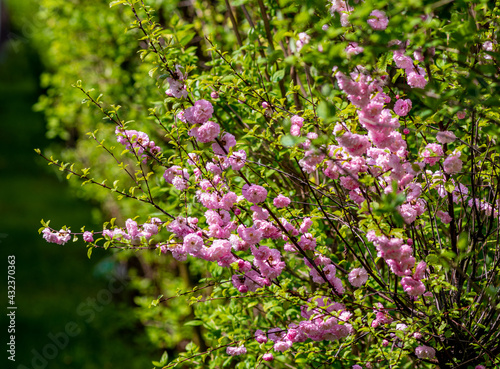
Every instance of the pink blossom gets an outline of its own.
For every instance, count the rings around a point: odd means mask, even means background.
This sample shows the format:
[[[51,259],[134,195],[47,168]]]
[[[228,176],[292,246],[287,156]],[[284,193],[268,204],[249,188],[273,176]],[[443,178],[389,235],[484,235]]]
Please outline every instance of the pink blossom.
[[[239,226],[241,227],[238,227],[238,233],[242,240],[251,245],[255,245],[256,244],[262,240],[262,231],[259,230],[252,226],[247,228],[243,226],[243,227]]]
[[[422,187],[421,184],[417,183],[411,183],[407,186],[406,191],[407,189],[407,196],[406,201],[409,202],[416,199],[420,196],[422,191]]]
[[[453,174],[459,173],[462,169],[462,164],[463,164],[459,157],[460,157],[460,152],[456,155],[451,155],[446,158],[443,164],[444,169],[445,173],[452,175]]]
[[[368,19],[367,23],[375,30],[384,30],[387,28],[388,24],[388,18],[384,12],[380,10],[375,10],[371,12],[370,16],[375,18]]]
[[[314,250],[316,246],[316,240],[310,233],[306,233],[302,235],[298,243],[298,244],[302,249],[307,250]]]
[[[482,365],[478,365],[474,368],[477,369],[486,369],[486,367]]]
[[[285,341],[279,341],[275,343],[274,348],[275,351],[279,351],[283,352],[287,350],[291,347],[293,343],[291,341],[287,340]]]
[[[368,279],[368,274],[364,268],[355,268],[349,273],[348,278],[349,281],[352,286],[356,287],[360,287],[365,284]]]
[[[424,284],[420,281],[415,280],[411,277],[403,277],[401,281],[402,287],[403,285],[403,290],[410,296],[419,296],[423,294],[424,293],[426,289]]]
[[[363,135],[354,134],[350,132],[346,132],[341,135],[336,137],[337,142],[352,156],[359,156],[365,154],[367,150],[371,145],[369,141],[367,136]]]
[[[298,52],[301,50],[304,45],[309,43],[311,37],[304,32],[300,32],[298,36],[299,36],[299,40],[296,41],[296,47]]]
[[[416,219],[416,217],[422,214],[425,209],[425,207],[423,203],[419,202],[421,200],[418,200],[416,204],[413,205],[409,203],[404,204],[399,207],[399,211],[400,215],[404,218],[405,223],[409,224],[413,223]]]
[[[456,137],[454,133],[450,131],[441,131],[437,133],[436,138],[439,143],[444,144],[450,143],[456,140]]]
[[[71,237],[71,231],[62,229],[58,232],[53,232],[48,228],[46,228],[42,231],[43,237],[47,242],[51,243],[55,243],[59,245],[63,245],[69,241]]]
[[[345,51],[347,55],[347,57],[349,57],[353,55],[357,55],[363,52],[364,48],[357,45],[359,44],[355,42],[351,42],[346,48]]]
[[[398,68],[407,69],[413,68],[413,60],[409,57],[405,55],[404,54],[404,50],[397,50],[393,52],[393,59],[395,63]]]
[[[452,221],[452,217],[450,216],[448,212],[445,212],[440,210],[438,211],[437,211],[436,215],[444,224],[448,224]]]
[[[300,231],[301,233],[305,233],[309,230],[313,223],[311,219],[312,218],[307,217],[305,218],[304,218],[300,226]]]
[[[248,187],[247,188],[243,187],[242,192],[243,196],[250,202],[255,203],[259,203],[264,202],[267,196],[267,191],[264,187],[257,185],[252,185]]]
[[[415,59],[415,60],[420,61],[424,61],[424,56],[422,52],[422,48],[417,48],[419,49],[415,50],[413,55]]]
[[[198,100],[192,107],[185,109],[184,116],[189,123],[194,124],[202,124],[207,122],[212,117],[213,111],[213,106],[209,101],[205,100]]]
[[[281,208],[289,206],[289,205],[291,201],[289,198],[281,194],[277,196],[273,201],[274,206]]]
[[[311,132],[307,133],[306,137],[310,140],[314,140],[318,138],[318,134],[315,132]]]
[[[291,119],[291,123],[292,125],[296,125],[302,128],[304,120],[303,118],[297,115],[293,115]]]
[[[457,113],[457,118],[460,119],[465,119],[466,115],[466,111],[460,111],[458,112]]]
[[[432,165],[436,164],[441,158],[444,154],[443,150],[441,145],[431,143],[426,146],[421,155],[423,157],[423,161],[427,164]]]
[[[198,253],[204,245],[203,243],[203,239],[198,235],[194,233],[190,233],[192,234],[189,234],[184,238],[183,245],[186,251],[187,252],[194,255]]]
[[[290,129],[290,134],[293,136],[300,136],[301,126],[292,124],[291,128]]]
[[[188,188],[188,182],[184,179],[178,176],[177,176],[173,179],[172,184],[177,190],[182,191]]]
[[[212,99],[217,99],[219,98],[219,94],[217,92],[213,91],[210,95]]]
[[[406,135],[408,135],[410,132],[411,131],[407,128],[404,128],[403,133]]]
[[[268,362],[273,360],[274,358],[272,353],[267,353],[265,354],[264,354],[262,358],[264,361],[268,361]]]
[[[243,355],[247,353],[247,349],[243,346],[237,347],[228,346],[226,349],[226,353],[229,355],[234,356]]]
[[[420,280],[424,278],[424,274],[426,270],[427,264],[424,262],[426,261],[420,261],[416,268],[413,278],[416,280]]]
[[[254,335],[256,340],[259,344],[264,343],[266,343],[268,340],[267,336],[265,335],[263,331],[259,329],[259,330],[256,331]]]
[[[217,136],[219,135],[220,131],[220,126],[216,122],[209,121],[205,123],[200,127],[195,127],[190,131],[190,135],[194,136],[198,141],[202,143],[206,143],[214,141]]]
[[[255,205],[252,205],[250,209],[255,212],[253,214],[253,219],[256,220],[265,220],[269,218],[269,212],[265,209],[259,206]]]
[[[357,175],[354,175],[350,176],[345,176],[340,178],[340,182],[341,186],[349,190],[354,190],[358,188],[359,188],[359,183],[357,179]]]
[[[397,100],[394,106],[394,110],[397,115],[402,116],[406,116],[411,109],[412,107],[412,103],[410,99],[400,99],[398,100]]]
[[[223,156],[226,156],[230,149],[232,147],[236,145],[236,141],[235,136],[227,132],[219,139],[220,143],[216,142],[212,144],[212,148],[215,154]],[[219,145],[222,144],[222,147]]]
[[[92,242],[94,241],[92,232],[86,231],[83,234],[83,240],[86,242]]]
[[[170,87],[164,92],[169,96],[173,96],[177,98],[186,98],[188,94],[188,93],[184,84],[180,80],[176,80],[168,76],[167,81],[168,82]]]
[[[246,158],[247,158],[245,150],[240,150],[232,153],[232,154],[229,158],[229,163],[231,166],[232,170],[237,171],[241,170],[245,164],[246,162]]]
[[[415,353],[418,358],[423,359],[431,359],[435,357],[436,352],[434,348],[427,346],[419,346],[415,349]]]
[[[419,67],[419,73],[418,73],[412,69],[408,69],[407,72],[407,81],[409,86],[413,88],[425,88],[427,81],[425,78],[425,71]]]
[[[353,365],[352,368],[353,369],[363,369],[362,366],[355,364],[357,365]]]
[[[211,261],[217,261],[231,253],[231,243],[226,240],[222,240],[216,239],[213,243],[210,248],[203,248],[201,251],[203,252],[203,256],[206,260]]]

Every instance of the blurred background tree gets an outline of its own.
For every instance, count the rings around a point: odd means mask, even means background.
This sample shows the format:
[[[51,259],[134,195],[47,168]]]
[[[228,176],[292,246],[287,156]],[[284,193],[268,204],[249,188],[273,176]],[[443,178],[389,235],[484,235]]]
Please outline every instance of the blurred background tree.
[[[73,244],[63,249],[49,247],[36,231],[42,218],[49,212],[56,223],[65,221],[75,228],[83,224],[95,228],[101,219],[100,202],[85,200],[85,193],[75,191],[62,177],[58,179],[35,154],[33,148],[39,147],[69,154],[75,149],[76,133],[74,126],[59,127],[53,120],[46,120],[42,113],[33,111],[33,107],[41,95],[47,94],[56,100],[66,93],[48,88],[49,72],[59,68],[76,72],[82,65],[62,61],[55,49],[73,45],[73,50],[60,50],[71,54],[85,45],[79,41],[76,32],[68,35],[68,42],[55,39],[57,34],[50,26],[65,21],[63,9],[52,9],[62,15],[47,23],[39,15],[48,13],[42,2],[30,0],[14,0],[1,3],[1,35],[2,43],[0,53],[0,171],[2,175],[0,197],[1,216],[0,235],[2,262],[6,266],[7,255],[16,255],[16,361],[14,366],[3,354],[2,360],[14,367],[21,365],[31,368],[34,351],[41,353],[46,345],[52,343],[48,335],[63,332],[67,323],[75,322],[81,330],[55,358],[46,362],[45,368],[112,368],[116,367],[141,368],[150,366],[151,358],[161,356],[162,350],[151,345],[143,327],[133,310],[135,294],[133,281],[128,281],[125,289],[114,295],[110,304],[97,305],[94,318],[90,321],[90,315],[83,312],[88,299],[96,299],[115,275],[127,276],[128,263],[99,251],[89,260],[84,249]],[[63,107],[64,99],[56,110],[69,121],[79,114]],[[86,117],[74,121],[78,124],[91,119],[92,111],[87,109]],[[9,325],[6,315],[2,314],[0,320],[2,328]],[[7,296],[6,283],[2,283],[2,296]],[[80,13],[81,22],[92,22]],[[67,85],[65,81],[57,79],[60,86]],[[49,142],[46,136],[57,139]],[[68,82],[67,91],[72,91]]]

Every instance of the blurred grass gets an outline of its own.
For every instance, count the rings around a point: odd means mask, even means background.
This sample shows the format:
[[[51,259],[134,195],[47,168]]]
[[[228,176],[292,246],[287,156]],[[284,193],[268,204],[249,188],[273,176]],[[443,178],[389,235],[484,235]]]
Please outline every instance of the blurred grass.
[[[115,295],[112,302],[96,312],[94,321],[86,322],[87,315],[77,314],[78,306],[91,298],[96,298],[101,290],[107,287],[109,273],[120,266],[110,256],[109,252],[94,252],[91,261],[87,257],[83,242],[69,243],[63,246],[46,243],[38,233],[41,219],[51,219],[51,226],[58,228],[65,224],[77,232],[83,224],[89,229],[101,227],[92,223],[92,208],[90,204],[77,200],[64,182],[59,181],[53,171],[44,168],[45,163],[32,150],[38,147],[42,149],[50,143],[45,138],[45,123],[41,114],[33,112],[32,107],[41,92],[38,86],[42,66],[27,37],[19,36],[8,42],[0,54],[0,235],[0,264],[3,270],[1,296],[3,311],[7,311],[7,255],[16,255],[16,366],[21,365],[32,368],[33,349],[41,353],[44,347],[51,342],[47,334],[64,331],[67,322],[75,321],[82,331],[78,336],[71,338],[67,347],[60,351],[56,357],[47,361],[46,368],[150,368],[151,358],[158,356],[145,343],[141,344],[143,330],[129,308],[133,297],[130,291]],[[12,30],[14,35],[23,33],[22,21],[29,18],[30,6],[34,1],[10,1],[13,24],[18,27]],[[6,333],[8,324],[5,314],[1,314],[0,323],[1,331]],[[13,368],[5,350],[1,360]]]

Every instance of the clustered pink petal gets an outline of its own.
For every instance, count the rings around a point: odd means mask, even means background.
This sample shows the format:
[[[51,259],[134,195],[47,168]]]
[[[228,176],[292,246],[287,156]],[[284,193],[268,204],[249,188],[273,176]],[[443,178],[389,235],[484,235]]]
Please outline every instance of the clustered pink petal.
[[[246,154],[245,150],[240,150],[232,153],[232,154],[229,158],[229,163],[234,171],[238,171],[242,169],[246,162],[247,155]]]
[[[191,233],[184,238],[183,245],[186,251],[187,252],[193,255],[195,255],[201,250],[204,245],[203,240],[200,236],[194,233]]]
[[[304,119],[301,117],[297,115],[293,115],[295,116],[292,116],[291,121],[292,124],[290,130],[290,134],[293,136],[299,136],[300,134],[301,129],[303,126]]]
[[[295,116],[292,116],[291,121],[292,125],[297,125],[301,127],[303,126],[304,119],[301,117],[297,115],[293,115]]]
[[[411,109],[412,107],[412,103],[410,99],[398,99],[395,104],[394,106],[394,110],[397,115],[402,116],[406,116]]]
[[[94,241],[92,232],[86,231],[83,234],[83,240],[86,242],[92,242]]]
[[[358,46],[358,43],[354,42],[350,42],[348,46],[346,47],[345,51],[347,55],[347,57],[349,57],[353,55],[357,55],[363,52],[364,50],[364,48],[360,46]]]
[[[441,131],[437,133],[436,137],[437,141],[441,143],[441,144],[445,144],[453,142],[456,140],[456,137],[454,133],[450,131]]]
[[[212,117],[213,111],[213,106],[209,101],[205,100],[197,100],[193,107],[187,108],[184,112],[184,116],[187,121],[192,124],[202,124],[207,122]]]
[[[226,132],[219,140],[220,141],[213,144],[212,143],[212,148],[215,154],[223,156],[227,155],[231,147],[235,146],[236,145],[236,141],[235,136],[231,134]]]
[[[287,197],[281,194],[277,196],[273,201],[274,206],[278,207],[279,208],[287,207],[290,204],[291,200]]]
[[[298,36],[299,36],[299,40],[296,41],[296,47],[298,52],[301,50],[304,45],[309,43],[311,37],[304,32],[300,32]]]
[[[50,228],[46,228],[42,231],[43,237],[47,242],[51,243],[55,243],[61,245],[63,245],[68,242],[71,238],[71,232],[68,230],[61,229],[59,232],[51,231]]]
[[[352,286],[356,287],[360,287],[365,284],[368,279],[368,275],[367,271],[363,268],[355,268],[349,273],[348,278],[349,281]]]
[[[226,349],[226,353],[229,355],[234,356],[243,355],[247,353],[247,349],[243,346],[236,347],[228,346]]]
[[[462,170],[462,166],[463,164],[459,157],[460,157],[460,152],[457,152],[459,153],[455,155],[451,155],[446,158],[443,164],[444,169],[445,173],[452,175],[458,173]]]
[[[419,346],[415,349],[415,353],[418,358],[423,359],[431,359],[435,357],[436,352],[434,348],[427,346],[421,345],[423,346]]]
[[[365,135],[354,134],[348,131],[336,137],[336,139],[340,146],[344,148],[350,155],[355,156],[360,156],[366,153],[371,144],[367,136]],[[338,125],[337,124],[336,129]]]
[[[370,16],[375,18],[368,19],[367,23],[375,30],[385,30],[387,27],[389,22],[388,18],[384,12],[380,10],[375,10],[371,12]]]
[[[452,217],[450,216],[448,212],[445,212],[440,210],[438,211],[437,211],[436,215],[444,224],[448,224],[452,221]]]
[[[217,136],[219,135],[220,131],[220,126],[216,122],[208,121],[199,127],[195,127],[189,131],[189,134],[197,139],[200,143],[206,143],[214,141]]]
[[[257,185],[245,185],[242,189],[242,193],[245,198],[246,199],[250,202],[255,203],[259,203],[264,202],[267,196],[267,191],[264,187]]]
[[[262,343],[266,343],[268,340],[267,336],[265,335],[263,331],[259,329],[255,333],[255,337],[256,341],[260,344]]]
[[[272,353],[267,353],[265,354],[264,354],[262,358],[264,361],[268,361],[268,362],[273,360],[274,358]]]
[[[115,133],[117,137],[117,141],[123,145],[129,150],[133,151],[144,159],[143,162],[145,163],[149,157],[157,155],[161,152],[161,148],[155,144],[155,142],[151,140],[146,133],[134,130],[126,130],[122,127],[118,126],[115,129]]]
[[[410,87],[415,88],[422,88],[422,89],[426,86],[427,82],[425,78],[425,70],[417,66],[418,70],[419,71],[415,71],[414,68],[406,70],[407,74],[407,82]]]
[[[418,296],[422,295],[425,291],[426,289],[424,284],[420,281],[415,280],[411,277],[403,277],[401,281],[404,291],[408,293],[408,295],[413,296]]]
[[[423,157],[423,161],[427,164],[432,165],[436,164],[444,155],[443,149],[441,145],[431,143],[426,146],[421,155]]]

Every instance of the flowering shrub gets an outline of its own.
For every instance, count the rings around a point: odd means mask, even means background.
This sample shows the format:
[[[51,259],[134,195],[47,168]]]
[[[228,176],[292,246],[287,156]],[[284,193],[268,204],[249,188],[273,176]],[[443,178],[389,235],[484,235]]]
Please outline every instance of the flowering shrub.
[[[189,344],[169,362],[165,355],[156,366],[224,367],[253,368],[271,361],[273,366],[383,368],[399,366],[457,368],[499,364],[500,315],[498,301],[500,250],[498,242],[500,200],[498,146],[498,58],[495,29],[500,10],[487,3],[346,2],[342,1],[301,3],[293,1],[224,4],[233,36],[206,33],[202,22],[174,17],[161,25],[144,1],[112,1],[111,7],[122,5],[134,20],[131,27],[141,34],[141,58],[152,67],[142,78],[152,78],[158,87],[156,100],[141,121],[126,121],[118,106],[106,105],[79,81],[75,86],[105,116],[120,147],[99,139],[99,131],[90,134],[128,177],[126,186],[113,178],[95,178],[90,168],[79,169],[38,152],[63,172],[151,208],[146,220],[131,211],[123,224],[106,223],[102,230],[76,232],[66,228],[57,231],[45,223],[40,231],[48,242],[63,244],[82,235],[90,253],[96,247],[138,250],[198,266],[199,284],[190,291],[158,297],[150,304],[160,311],[171,297],[185,298],[194,306],[196,319],[187,324],[203,327],[201,342]]]

